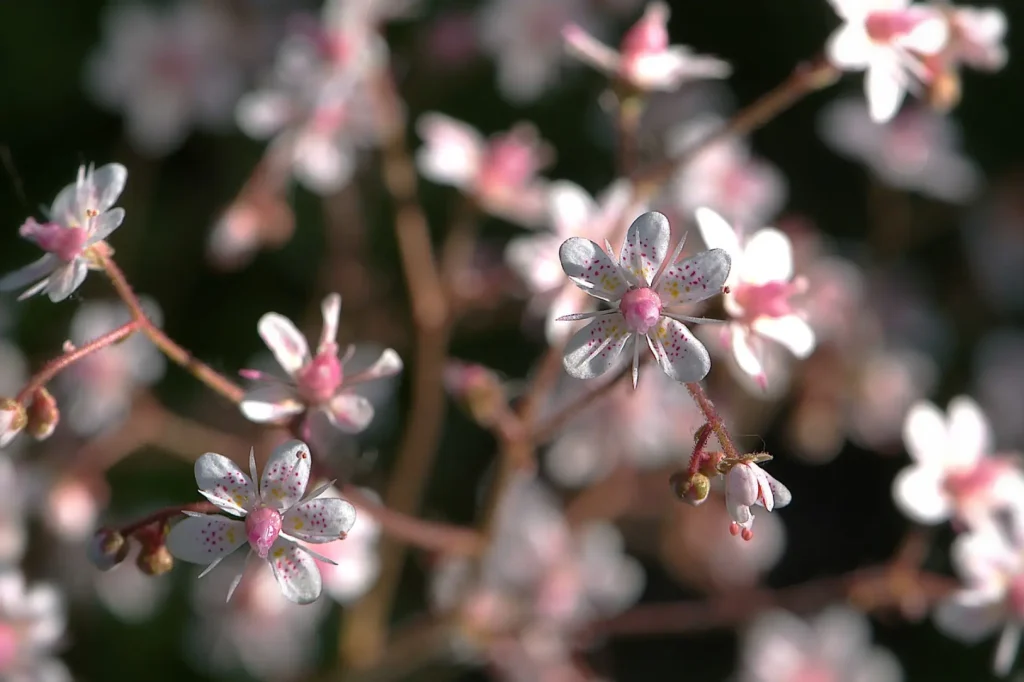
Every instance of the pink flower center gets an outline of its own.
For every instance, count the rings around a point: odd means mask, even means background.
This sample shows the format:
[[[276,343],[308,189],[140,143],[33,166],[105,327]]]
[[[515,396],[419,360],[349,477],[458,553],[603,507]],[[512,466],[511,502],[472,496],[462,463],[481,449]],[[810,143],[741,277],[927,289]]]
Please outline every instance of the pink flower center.
[[[622,40],[620,47],[624,59],[628,60],[663,52],[669,47],[669,37],[666,24],[667,18],[664,13],[649,10],[634,26],[627,31]]]
[[[988,493],[998,480],[1006,471],[1006,464],[1000,460],[988,459],[983,459],[972,468],[947,474],[943,482],[943,488],[947,494],[960,501]]]
[[[524,141],[514,134],[509,134],[492,141],[486,153],[478,182],[481,193],[501,192],[523,187],[536,175],[538,164],[532,145]]]
[[[5,673],[12,670],[17,659],[20,646],[20,638],[17,630],[9,623],[0,623],[0,673]]]
[[[35,243],[42,249],[54,255],[64,262],[70,262],[80,255],[88,239],[88,234],[85,229],[77,227],[68,227],[55,223],[40,223],[30,218],[21,226],[19,233],[22,237]]]
[[[652,288],[644,287],[628,291],[621,299],[619,308],[628,329],[632,332],[644,335],[660,321],[662,310],[662,303],[658,294]]]
[[[282,517],[278,511],[269,507],[258,507],[246,516],[245,525],[248,540],[252,548],[256,551],[260,558],[266,559],[270,549],[278,537],[282,528]]]
[[[299,392],[308,404],[317,405],[329,402],[342,384],[344,372],[336,353],[318,353],[307,366],[300,370],[297,381]]]
[[[791,682],[834,682],[837,676],[835,671],[831,667],[815,662],[808,662],[796,671],[794,675],[790,678]]]
[[[752,320],[761,317],[779,318],[792,314],[793,310],[789,300],[791,296],[799,292],[799,287],[790,282],[778,281],[773,281],[761,285],[743,284],[737,285],[735,289],[735,301],[743,309],[745,317]]]
[[[879,11],[870,13],[866,18],[865,23],[866,32],[871,39],[878,43],[888,44],[898,37],[909,33],[920,22],[920,17],[913,13],[898,11]]]

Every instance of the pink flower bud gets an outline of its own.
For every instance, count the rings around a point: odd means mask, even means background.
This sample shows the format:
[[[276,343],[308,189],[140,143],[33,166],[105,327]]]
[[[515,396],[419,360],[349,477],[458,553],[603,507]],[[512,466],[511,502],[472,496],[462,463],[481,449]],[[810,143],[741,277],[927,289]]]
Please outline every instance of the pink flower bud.
[[[106,530],[101,530],[94,535],[87,546],[87,553],[90,560],[96,567],[102,570],[109,570],[124,561],[129,551],[129,544],[125,537],[118,531]]]

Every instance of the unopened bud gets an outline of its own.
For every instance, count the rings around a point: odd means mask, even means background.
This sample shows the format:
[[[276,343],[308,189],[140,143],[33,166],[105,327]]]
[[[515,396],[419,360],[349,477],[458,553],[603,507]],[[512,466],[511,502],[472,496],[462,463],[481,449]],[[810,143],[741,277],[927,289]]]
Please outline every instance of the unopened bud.
[[[677,497],[683,501],[693,506],[698,506],[707,500],[710,493],[710,479],[702,473],[696,473],[691,476],[686,472],[678,472],[670,478],[670,484]]]
[[[136,561],[138,568],[144,573],[151,576],[157,576],[162,575],[168,572],[173,568],[174,560],[170,552],[164,544],[154,546],[148,546],[144,545]]]
[[[24,406],[18,401],[8,398],[0,398],[0,448],[6,447],[25,427],[28,420]]]
[[[44,440],[51,436],[60,420],[60,411],[56,400],[53,396],[44,386],[34,392],[27,414],[27,432],[37,440]]]
[[[450,363],[445,372],[445,382],[449,391],[463,405],[478,424],[485,427],[494,426],[503,405],[507,405],[507,400],[499,379],[495,374],[483,366],[472,364]]]
[[[118,531],[102,530],[94,534],[87,547],[87,553],[90,560],[95,566],[102,570],[109,570],[124,561],[129,551],[129,544],[126,538]]]

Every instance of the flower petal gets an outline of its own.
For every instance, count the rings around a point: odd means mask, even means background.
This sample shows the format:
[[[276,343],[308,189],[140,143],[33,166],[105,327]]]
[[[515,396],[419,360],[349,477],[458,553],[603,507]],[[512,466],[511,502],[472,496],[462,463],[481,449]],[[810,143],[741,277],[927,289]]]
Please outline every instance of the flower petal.
[[[793,276],[793,260],[790,240],[783,232],[774,228],[763,228],[754,233],[747,242],[743,252],[743,270],[737,274],[744,282],[757,285],[779,281],[787,281]]]
[[[269,138],[284,126],[292,116],[295,110],[295,103],[285,93],[272,90],[259,90],[242,96],[236,105],[235,113],[236,123],[243,132],[250,137],[261,140]]]
[[[695,210],[695,215],[701,235],[708,249],[723,249],[732,260],[739,260],[742,254],[737,233],[733,228],[720,214],[709,208],[702,207]]]
[[[608,301],[618,301],[628,289],[629,285],[617,266],[599,245],[588,239],[574,237],[564,241],[559,249],[559,257],[564,272],[576,285],[594,297]]]
[[[268,559],[269,564],[284,596],[291,601],[301,604],[308,604],[319,598],[322,590],[322,579],[314,557],[294,542],[279,538],[271,549]]]
[[[75,260],[57,269],[50,275],[45,289],[52,302],[59,302],[66,299],[82,285],[88,273],[88,265],[83,259],[77,258]]]
[[[567,373],[576,378],[586,379],[594,378],[605,373],[614,365],[631,335],[626,328],[621,315],[613,314],[595,319],[574,334],[566,345],[563,363]]]
[[[284,385],[270,385],[258,387],[247,392],[240,404],[240,408],[244,416],[251,421],[258,423],[268,423],[279,422],[304,411],[307,407],[303,403],[296,399],[294,391],[291,387]]]
[[[957,396],[951,400],[947,408],[948,416],[949,438],[947,452],[954,458],[957,465],[970,465],[975,463],[990,451],[992,444],[992,435],[988,419],[978,404],[968,396]]]
[[[290,374],[294,374],[310,361],[310,354],[306,340],[291,321],[287,318],[277,313],[267,313],[261,317],[258,323],[258,332],[281,366]]]
[[[933,467],[913,465],[900,470],[893,482],[893,495],[895,503],[906,516],[920,523],[930,525],[937,524],[949,518],[951,511],[949,502],[941,489],[941,472]]]
[[[649,345],[662,368],[668,376],[681,383],[700,381],[710,372],[711,362],[707,349],[692,334],[684,323],[663,316],[654,331],[647,336]]]
[[[961,641],[968,643],[978,642],[992,634],[1004,620],[1000,595],[974,590],[963,590],[950,596],[938,606],[933,615],[937,627],[946,634]]]
[[[667,267],[657,284],[656,290],[662,300],[664,307],[698,302],[720,293],[729,277],[732,263],[727,251],[720,248],[715,248],[708,251],[701,252],[676,264]]]
[[[122,208],[113,208],[99,215],[93,220],[91,228],[91,233],[85,247],[90,246],[104,240],[112,234],[121,224],[125,216],[125,210]]]
[[[128,173],[126,167],[117,163],[111,163],[98,168],[91,174],[93,195],[96,203],[92,207],[99,213],[104,213],[112,207],[122,192],[126,183]]]
[[[210,564],[234,551],[246,542],[244,522],[217,515],[203,515],[192,517],[187,517],[172,527],[166,539],[166,547],[176,559],[197,564]]]
[[[257,492],[253,482],[231,459],[216,453],[206,453],[197,459],[194,466],[195,476],[199,489],[208,499],[227,511],[232,512],[237,509],[248,510],[257,502]]]
[[[318,498],[301,503],[284,513],[282,531],[291,537],[310,543],[325,543],[340,540],[352,528],[356,519],[356,508],[345,500],[338,498]]]
[[[0,278],[0,291],[10,291],[35,282],[47,276],[62,264],[53,254],[47,253],[37,260]]]
[[[651,211],[643,214],[635,219],[628,229],[621,251],[619,260],[621,267],[632,273],[637,280],[649,285],[666,258],[670,234],[670,227],[667,217],[660,213]]]
[[[470,126],[445,115],[434,113],[428,113],[421,116],[416,123],[417,132],[426,144],[418,150],[416,156],[416,165],[423,176],[434,182],[466,188],[472,184],[479,172],[485,147],[485,142],[478,132]]]
[[[379,357],[371,366],[348,379],[349,384],[374,380],[394,376],[401,372],[403,368],[403,363],[397,352],[389,348],[383,351]]]
[[[872,47],[871,42],[863,26],[859,26],[854,23],[847,23],[835,31],[828,40],[826,48],[829,61],[839,68],[846,70],[861,70],[867,67],[870,59]]]
[[[896,114],[904,98],[905,90],[898,75],[900,67],[896,64],[880,63],[874,63],[865,74],[865,91],[869,106],[869,111],[872,118],[876,123],[884,123],[890,121]]]
[[[904,421],[903,430],[903,440],[910,456],[919,463],[932,463],[939,465],[945,461],[948,444],[948,433],[945,416],[936,405],[927,401],[920,401],[910,408]]]
[[[594,200],[589,193],[574,183],[567,181],[555,181],[548,188],[548,210],[552,226],[557,234],[563,238],[582,235],[589,226],[589,221],[596,215],[598,208]]]
[[[752,324],[753,330],[758,334],[773,340],[786,347],[798,358],[804,358],[810,355],[815,346],[815,338],[814,331],[806,321],[797,315],[787,315],[782,317],[758,317]]]
[[[754,520],[749,508],[756,501],[758,488],[756,477],[747,464],[737,464],[726,475],[725,487],[726,491],[726,507],[732,519],[742,527],[749,527]]]
[[[369,399],[359,394],[348,392],[342,392],[333,397],[326,411],[327,416],[334,427],[346,433],[358,433],[366,429],[372,421],[375,410]]]
[[[261,480],[259,491],[263,502],[279,510],[287,510],[297,503],[303,496],[309,479],[311,464],[310,452],[306,444],[296,439],[284,443],[276,448],[268,461]]]
[[[321,336],[318,346],[318,353],[321,353],[331,346],[336,344],[342,299],[339,293],[331,293],[323,299],[321,306],[323,324]]]
[[[767,473],[755,464],[751,464],[750,468],[753,472],[757,480],[758,490],[758,500],[767,511],[771,512],[774,508],[774,495],[771,484],[771,480]]]

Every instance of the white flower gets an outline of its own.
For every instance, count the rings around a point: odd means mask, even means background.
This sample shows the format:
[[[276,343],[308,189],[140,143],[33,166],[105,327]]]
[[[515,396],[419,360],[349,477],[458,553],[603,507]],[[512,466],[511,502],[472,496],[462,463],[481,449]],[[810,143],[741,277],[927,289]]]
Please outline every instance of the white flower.
[[[959,131],[950,119],[920,105],[905,108],[889,122],[879,126],[871,120],[864,101],[848,98],[834,101],[823,111],[820,121],[821,136],[839,152],[866,165],[885,183],[901,189],[916,190],[939,199],[954,202],[965,202],[975,195],[981,182],[980,172],[976,165],[959,150]]]
[[[577,25],[569,25],[563,31],[567,47],[571,53],[609,75],[641,91],[674,91],[687,81],[704,78],[727,78],[732,71],[728,64],[715,58],[696,55],[687,47],[679,45],[669,45],[668,29],[669,7],[665,2],[650,2],[640,20],[624,35],[619,52],[602,43]]]
[[[380,569],[380,558],[378,552],[378,543],[380,535],[380,526],[374,517],[367,513],[360,513],[345,539],[318,545],[317,549],[321,555],[331,560],[332,563],[317,561],[322,577],[325,591],[335,601],[343,605],[353,603],[368,592],[376,582]],[[380,503],[379,497],[372,490],[362,489],[363,494]],[[326,494],[339,494],[332,488]]]
[[[20,235],[46,251],[46,255],[33,263],[0,279],[0,291],[16,289],[31,283],[31,287],[19,296],[19,301],[44,291],[54,303],[66,299],[83,283],[90,268],[98,268],[93,251],[107,248],[104,241],[122,222],[125,214],[124,209],[112,207],[123,190],[127,176],[127,169],[119,164],[108,164],[96,170],[91,166],[80,166],[76,183],[69,184],[58,194],[49,211],[49,222],[40,224],[30,217],[19,229]]]
[[[805,291],[806,282],[800,278],[794,279],[792,246],[787,235],[774,228],[761,228],[742,243],[739,235],[720,215],[705,207],[696,212],[697,221],[706,245],[725,252],[733,264],[725,285],[729,290],[723,298],[724,307],[732,319],[728,324],[732,353],[741,371],[753,378],[764,388],[767,382],[764,366],[763,340],[770,340],[782,345],[799,358],[807,358],[816,346],[814,332],[801,313],[791,302],[791,298]]]
[[[573,311],[581,311],[591,300],[581,290],[566,281],[558,256],[558,248],[563,241],[572,237],[584,237],[600,240],[613,233],[620,224],[624,225],[636,218],[643,210],[638,207],[630,207],[631,189],[626,181],[612,183],[595,201],[585,190],[568,181],[559,181],[551,184],[548,194],[548,213],[552,231],[526,235],[510,241],[505,251],[505,259],[523,280],[534,294],[533,307],[543,310],[546,317],[545,335],[551,343],[564,342],[572,330],[569,325],[557,324],[557,318]]]
[[[299,543],[327,543],[343,538],[354,523],[356,515],[354,507],[343,499],[318,497],[328,486],[321,487],[303,498],[309,478],[311,461],[308,447],[300,441],[289,441],[276,448],[257,487],[254,451],[250,455],[250,478],[226,457],[213,453],[204,454],[196,462],[195,471],[200,493],[228,514],[245,519],[237,520],[218,515],[191,515],[171,528],[166,544],[173,556],[189,563],[208,564],[203,576],[247,541],[251,546],[249,556],[254,552],[269,564],[284,596],[297,603],[310,603],[320,596],[323,587],[313,552]],[[228,599],[241,577],[241,572],[228,593]]]
[[[808,623],[787,612],[774,610],[758,617],[747,632],[743,645],[739,682],[793,682],[797,680],[829,680],[833,682],[901,682],[903,675],[897,659],[888,650],[871,646],[869,624],[864,616],[845,607],[830,607]]]
[[[973,644],[989,636],[1002,626],[1002,632],[995,652],[994,667],[998,675],[1008,674],[1016,657],[1024,622],[1024,540],[1018,518],[1009,537],[995,524],[987,524],[972,532],[961,535],[955,540],[951,551],[954,565],[965,585],[939,606],[934,613],[935,623],[941,631],[966,643]]]
[[[71,682],[71,675],[62,662],[52,656],[52,651],[61,644],[65,634],[66,618],[63,601],[56,589],[49,585],[38,585],[28,589],[21,573],[12,570],[0,573],[0,667],[4,679],[13,681],[30,680],[41,682]]]
[[[109,346],[89,355],[62,372],[58,378],[67,396],[62,415],[73,430],[82,435],[91,435],[119,422],[129,413],[136,388],[153,384],[163,377],[166,360],[147,338],[141,335],[134,335],[120,343]],[[130,312],[118,301],[90,301],[82,304],[71,321],[70,341],[77,346],[83,345],[131,320]],[[148,318],[156,324],[160,323],[161,313],[157,304],[152,299],[143,299],[142,303]]]
[[[751,529],[754,519],[750,506],[760,505],[770,512],[776,507],[780,508],[789,504],[792,498],[790,491],[782,484],[760,468],[754,460],[738,462],[731,467],[725,476],[726,507],[733,522],[729,528],[733,535],[742,534],[743,540],[750,540],[753,536]]]
[[[936,8],[910,4],[910,0],[829,0],[844,23],[830,38],[827,50],[829,58],[837,67],[848,70],[865,70],[865,90],[871,117],[875,122],[886,122],[894,116],[903,100],[909,81],[916,72],[921,73],[921,58],[939,53],[949,39],[949,27],[940,10]]]
[[[105,43],[91,58],[85,75],[88,91],[104,108],[123,111],[129,137],[140,150],[149,155],[162,157],[182,144],[193,123],[208,129],[218,129],[230,122],[232,108],[241,90],[242,78],[237,58],[230,49],[243,27],[233,25],[230,16],[209,3],[193,0],[180,0],[164,10],[143,3],[117,3],[110,5],[103,22]]]
[[[250,420],[261,423],[276,422],[313,410],[323,412],[335,427],[345,432],[356,433],[366,429],[375,414],[371,400],[352,391],[353,385],[395,375],[402,370],[402,361],[394,350],[386,349],[369,368],[351,377],[344,377],[344,366],[355,351],[351,347],[341,358],[336,340],[341,303],[339,294],[331,294],[324,299],[322,309],[324,325],[315,356],[311,354],[305,338],[290,320],[276,313],[265,314],[258,323],[258,332],[281,366],[289,374],[290,382],[275,381],[273,377],[254,370],[245,370],[244,376],[259,380],[265,384],[248,392],[241,402],[241,411]]]
[[[417,120],[416,129],[425,144],[416,153],[416,164],[422,176],[436,183],[454,186],[477,201],[485,211],[527,226],[535,226],[543,221],[546,207],[546,185],[538,176],[539,171],[550,162],[550,149],[539,138],[535,129],[527,124],[521,124],[504,133],[495,135],[488,140],[470,126],[440,113],[425,113]]]
[[[572,337],[565,349],[564,365],[568,374],[585,380],[602,375],[614,365],[629,341],[633,341],[633,385],[637,384],[641,338],[645,341],[667,375],[680,382],[700,381],[710,370],[710,359],[706,350],[683,323],[706,321],[678,312],[679,307],[700,302],[721,292],[730,270],[730,256],[720,248],[707,251],[677,263],[683,241],[666,263],[670,229],[666,216],[656,212],[648,212],[637,218],[629,228],[617,262],[592,240],[575,237],[564,242],[558,253],[567,277],[589,294],[614,306],[611,310],[564,316],[563,320],[594,319]]]
[[[925,401],[915,404],[908,413],[903,428],[904,444],[915,463],[899,472],[893,483],[893,495],[897,505],[907,516],[920,523],[935,524],[953,517],[973,528],[987,523],[996,511],[1015,508],[1024,495],[1024,476],[1011,460],[991,456],[991,434],[987,419],[976,403],[968,397],[958,396],[949,403],[948,415],[943,415],[937,406]]]

